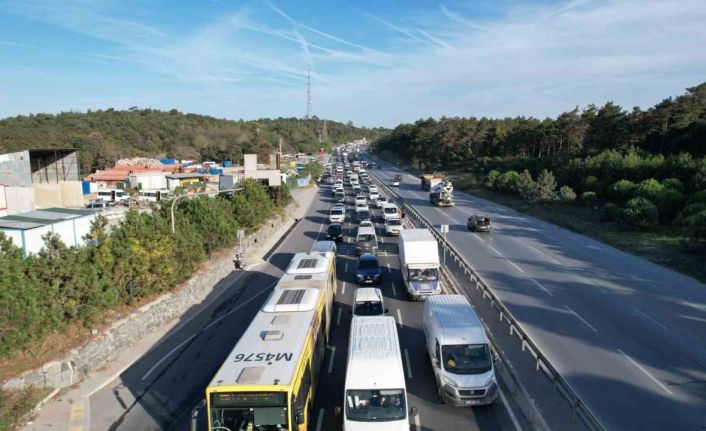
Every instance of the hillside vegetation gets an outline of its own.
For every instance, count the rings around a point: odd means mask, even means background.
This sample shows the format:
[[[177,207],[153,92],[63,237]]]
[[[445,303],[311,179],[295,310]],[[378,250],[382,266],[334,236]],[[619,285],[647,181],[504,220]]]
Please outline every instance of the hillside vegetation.
[[[706,242],[706,82],[675,98],[668,98],[646,110],[633,108],[630,112],[611,102],[599,107],[591,105],[581,110],[577,108],[545,120],[522,117],[497,119],[483,118],[448,118],[420,120],[413,124],[403,124],[378,139],[374,145],[375,151],[387,158],[395,159],[418,171],[440,170],[452,174],[461,188],[476,190],[485,197],[498,200],[539,216],[550,214],[553,221],[598,237],[620,247],[640,252],[635,246],[613,234],[611,239],[595,225],[610,223],[610,230],[623,229],[625,239],[633,232],[640,233],[639,249],[650,250],[650,258],[663,264],[679,259],[671,265],[702,278],[706,276],[685,253],[703,254]],[[595,220],[590,226],[578,226],[573,220],[578,217],[584,221]]]
[[[276,150],[282,137],[284,151],[315,152],[321,147],[329,148],[333,145],[364,137],[373,138],[380,135],[384,130],[356,127],[351,123],[326,121],[326,139],[320,145],[319,134],[323,133],[324,121],[316,118],[308,120],[288,118],[231,121],[207,116],[182,113],[176,110],[166,111],[134,108],[126,111],[110,110],[83,113],[67,112],[56,115],[46,114],[13,117],[0,120],[0,153],[37,148],[76,148],[80,150],[82,174],[112,165],[119,158],[135,156],[189,158],[201,160],[242,160],[242,153],[257,153],[264,156]]]

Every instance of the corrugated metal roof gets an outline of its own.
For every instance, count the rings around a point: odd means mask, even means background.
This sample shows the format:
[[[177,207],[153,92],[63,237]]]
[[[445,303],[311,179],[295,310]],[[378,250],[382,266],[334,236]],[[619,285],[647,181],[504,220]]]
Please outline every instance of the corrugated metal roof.
[[[49,208],[47,209],[39,210],[18,214],[0,217],[0,228],[26,230],[53,224],[59,222],[86,216],[94,215],[96,213],[90,210],[59,208]]]

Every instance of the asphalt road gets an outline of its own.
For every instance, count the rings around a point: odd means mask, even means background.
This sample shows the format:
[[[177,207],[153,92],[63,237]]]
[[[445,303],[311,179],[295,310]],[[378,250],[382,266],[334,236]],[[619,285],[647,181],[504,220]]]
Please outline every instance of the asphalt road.
[[[706,286],[690,278],[613,248],[597,241],[525,215],[503,206],[463,193],[455,192],[456,207],[440,208],[431,206],[418,178],[383,162],[373,173],[383,182],[389,185],[397,172],[405,175],[397,194],[438,228],[442,224],[449,224],[448,240],[476,269],[520,322],[525,330],[608,429],[673,430],[706,430]],[[493,223],[493,233],[470,233],[466,227],[466,219],[472,212],[491,215]]]
[[[222,281],[216,290],[223,291],[211,305],[198,312],[186,313],[184,323],[168,334],[153,349],[138,360],[117,379],[90,397],[90,428],[96,430],[148,430],[165,429],[190,430],[192,410],[197,412],[197,429],[206,430],[205,409],[197,407],[202,400],[206,386],[245,330],[295,252],[309,250],[316,239],[324,239],[329,205],[328,188],[324,187],[304,218],[300,220],[270,254],[267,262],[242,275],[235,273]],[[420,303],[408,303],[404,299],[398,264],[396,239],[380,236],[380,257],[385,268],[382,286],[389,311],[398,320],[400,341],[405,353],[409,405],[419,407],[419,427],[411,430],[440,430],[515,429],[507,409],[499,399],[493,406],[477,408],[452,408],[439,403],[434,379],[429,363],[424,357],[421,330]],[[339,290],[336,299],[336,321],[332,331],[331,343],[328,347],[312,418],[312,431],[341,429],[341,418],[335,414],[334,406],[341,405],[351,304],[354,288],[355,248],[349,235],[354,234],[354,225],[346,223],[347,242],[340,244],[338,260]],[[373,210],[373,215],[379,217],[379,210]]]

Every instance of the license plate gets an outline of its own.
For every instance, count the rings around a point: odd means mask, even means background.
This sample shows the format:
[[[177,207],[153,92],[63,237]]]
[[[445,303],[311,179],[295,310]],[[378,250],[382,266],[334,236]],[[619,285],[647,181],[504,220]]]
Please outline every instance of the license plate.
[[[466,400],[465,403],[467,405],[476,405],[480,404],[480,400]]]

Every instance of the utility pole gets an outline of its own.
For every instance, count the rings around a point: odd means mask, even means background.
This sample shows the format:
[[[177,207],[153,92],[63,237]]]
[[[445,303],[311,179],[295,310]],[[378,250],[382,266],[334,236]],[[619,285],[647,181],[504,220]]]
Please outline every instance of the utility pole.
[[[307,109],[306,120],[311,119],[312,115],[312,108],[311,87],[311,73],[310,75],[311,70],[310,65],[308,65],[307,76]]]

